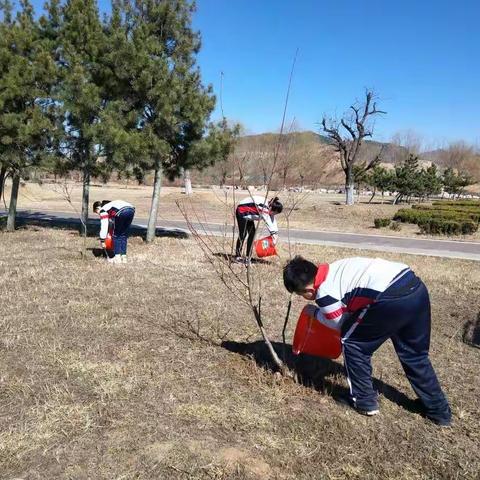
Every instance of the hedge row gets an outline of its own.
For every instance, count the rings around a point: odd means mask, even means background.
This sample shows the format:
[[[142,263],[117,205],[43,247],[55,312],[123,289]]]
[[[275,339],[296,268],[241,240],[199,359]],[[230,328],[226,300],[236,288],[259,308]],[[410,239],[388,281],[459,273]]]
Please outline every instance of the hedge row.
[[[394,215],[394,220],[409,223],[418,224],[422,233],[437,234],[448,234],[453,235],[474,233],[478,230],[480,218],[480,213],[474,213],[467,211],[461,211],[445,209],[426,208],[401,209]]]
[[[472,234],[478,230],[478,223],[470,220],[461,221],[457,221],[442,219],[433,219],[425,220],[418,224],[422,233],[433,234],[448,234],[452,235],[467,234]]]
[[[480,207],[472,206],[463,206],[443,205],[437,206],[423,205],[415,204],[417,205],[412,205],[412,209],[418,210],[433,211],[451,211],[476,214],[480,214]]]
[[[452,201],[446,200],[442,200],[440,201],[435,201],[431,203],[435,206],[445,205],[458,206],[475,206],[479,208],[480,208],[480,200],[464,200]]]
[[[480,220],[480,213],[475,213],[456,211],[429,209],[431,210],[421,209],[399,209],[396,213],[393,219],[400,222],[419,224],[422,222],[432,219],[439,219],[457,221],[472,221],[478,223]]]

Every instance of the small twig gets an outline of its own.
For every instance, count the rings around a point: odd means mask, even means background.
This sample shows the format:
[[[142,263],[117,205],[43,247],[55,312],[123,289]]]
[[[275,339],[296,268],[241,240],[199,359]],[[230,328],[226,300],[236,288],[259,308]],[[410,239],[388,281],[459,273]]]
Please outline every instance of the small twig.
[[[283,361],[286,362],[286,342],[285,333],[288,322],[292,303],[291,296],[290,297],[288,304],[287,311],[284,323],[282,332],[283,348]]]

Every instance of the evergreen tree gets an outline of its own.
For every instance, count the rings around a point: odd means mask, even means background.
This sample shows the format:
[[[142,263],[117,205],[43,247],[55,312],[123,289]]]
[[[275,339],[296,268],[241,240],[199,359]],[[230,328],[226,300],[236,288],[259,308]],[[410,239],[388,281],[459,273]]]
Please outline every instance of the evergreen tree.
[[[205,154],[209,158],[212,165],[218,166],[217,170],[219,175],[219,183],[222,187],[226,182],[227,176],[232,173],[235,167],[230,160],[235,147],[236,140],[239,136],[241,129],[241,124],[236,124],[229,126],[226,118],[224,118],[215,124],[210,125],[208,136],[205,141],[206,145]]]
[[[457,196],[457,199],[462,194],[466,186],[474,184],[475,180],[469,175],[465,173],[457,172],[451,168],[444,169],[442,179],[444,187],[444,191],[448,193],[454,197]]]
[[[381,193],[382,197],[382,202],[383,204],[384,192],[388,190],[393,190],[394,188],[395,173],[386,169],[380,165],[376,165],[371,172],[367,179],[367,184],[372,187],[373,191],[372,195],[369,201],[369,204],[373,199],[378,189]]]
[[[427,198],[432,195],[437,195],[441,192],[443,184],[442,179],[439,175],[438,170],[435,164],[432,164],[431,166],[421,172],[423,182],[424,192]]]
[[[137,108],[138,120],[135,130],[140,131],[142,150],[135,164],[135,171],[139,178],[152,169],[155,173],[154,184],[147,235],[147,241],[154,239],[162,177],[165,173],[170,179],[178,176],[185,169],[202,168],[210,164],[204,139],[206,134],[208,118],[216,103],[211,88],[202,85],[199,71],[195,64],[200,45],[199,35],[191,29],[191,19],[195,5],[185,0],[125,0],[116,2],[120,17],[124,22],[135,53],[127,73],[131,76],[125,94]]]
[[[21,178],[30,167],[40,165],[52,152],[52,137],[55,131],[56,106],[51,97],[51,90],[56,80],[56,69],[39,25],[35,18],[33,7],[28,0],[21,0],[19,12],[13,17],[12,12],[12,4],[7,0],[0,4],[4,19],[0,24],[0,69],[2,73],[0,80],[0,152],[3,173],[9,172],[12,177],[12,187],[7,224],[7,230],[14,230],[18,191]]]
[[[421,185],[420,186],[419,163],[417,155],[410,154],[408,158],[399,166],[395,166],[395,179],[394,183],[395,189],[398,192],[393,204],[396,204],[404,198],[408,200],[412,196],[419,192]]]
[[[85,235],[89,209],[89,188],[92,176],[99,176],[106,181],[115,164],[111,160],[121,158],[121,148],[126,138],[121,134],[125,119],[122,115],[123,102],[120,98],[124,91],[118,86],[118,78],[115,72],[114,53],[117,46],[112,36],[115,31],[113,27],[101,21],[96,0],[68,0],[62,7],[57,0],[52,0],[48,6],[49,14],[49,31],[56,41],[57,51],[56,59],[60,70],[61,77],[57,92],[57,99],[63,110],[64,137],[60,147],[63,157],[61,168],[65,171],[75,169],[81,171],[83,187],[81,216]]]

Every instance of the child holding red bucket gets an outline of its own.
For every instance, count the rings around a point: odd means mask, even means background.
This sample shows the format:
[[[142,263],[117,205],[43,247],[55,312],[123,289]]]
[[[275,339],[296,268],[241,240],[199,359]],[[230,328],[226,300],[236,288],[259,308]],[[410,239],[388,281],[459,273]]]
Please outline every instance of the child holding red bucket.
[[[266,198],[259,196],[249,196],[238,203],[236,210],[236,218],[239,232],[236,247],[236,261],[242,263],[248,262],[251,257],[253,243],[256,231],[255,221],[263,220],[267,227],[273,240],[273,244],[276,245],[278,237],[278,228],[275,216],[283,211],[283,206],[278,197],[275,197],[266,203]],[[246,257],[242,257],[242,252],[245,239],[247,237],[247,246]]]
[[[309,313],[322,323],[340,331],[343,350],[345,370],[350,388],[350,404],[360,413],[370,416],[378,413],[378,398],[372,384],[371,356],[387,339],[391,339],[406,375],[421,403],[425,416],[438,425],[447,426],[451,421],[451,409],[438,381],[428,355],[430,340],[431,320],[429,294],[425,285],[406,264],[374,258],[348,258],[328,264],[316,265],[298,255],[284,267],[283,276],[286,289],[316,303],[310,306]]]
[[[100,222],[101,226],[99,235],[102,247],[105,249],[105,240],[109,231],[109,221],[113,223],[112,235],[113,239],[114,257],[107,257],[107,259],[113,263],[127,263],[127,248],[128,232],[135,213],[135,208],[130,204],[122,200],[116,200],[112,201],[106,200],[102,201],[97,201],[93,203],[93,211],[100,216]]]

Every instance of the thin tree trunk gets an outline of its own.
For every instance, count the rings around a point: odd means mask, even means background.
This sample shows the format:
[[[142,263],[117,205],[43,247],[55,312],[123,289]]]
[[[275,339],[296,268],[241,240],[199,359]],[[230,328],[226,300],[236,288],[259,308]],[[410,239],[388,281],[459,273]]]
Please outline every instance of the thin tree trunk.
[[[82,248],[81,253],[83,259],[86,259],[86,254],[87,238],[88,228],[89,206],[89,200],[90,178],[90,172],[88,168],[84,168],[83,177],[82,201],[81,218],[81,234],[83,238]]]
[[[374,188],[372,195],[368,202],[370,204],[375,196],[376,194],[376,189]],[[383,199],[382,202],[383,204]]]
[[[190,171],[189,169],[185,169],[184,172],[184,185],[185,193],[186,195],[190,195],[193,193],[191,184]]]
[[[86,167],[84,168],[83,177],[82,204],[81,215],[82,224],[81,233],[85,238],[87,234],[87,225],[89,213],[89,199],[90,177],[90,170]]]
[[[346,205],[353,205],[354,203],[354,180],[353,176],[351,172],[346,172],[346,181],[345,185],[346,195]]]
[[[162,179],[162,168],[159,161],[158,163],[157,161],[155,169],[154,186],[153,191],[150,211],[148,225],[147,229],[146,242],[151,242],[154,240],[156,231],[156,225],[160,195]]]
[[[6,166],[2,165],[1,169],[0,170],[0,199],[1,199],[3,194],[3,190],[5,179],[6,174],[7,170]]]
[[[17,172],[15,172],[12,178],[12,188],[11,192],[9,208],[7,222],[7,231],[12,232],[15,230],[15,224],[17,205],[18,194],[20,181],[20,174]]]

